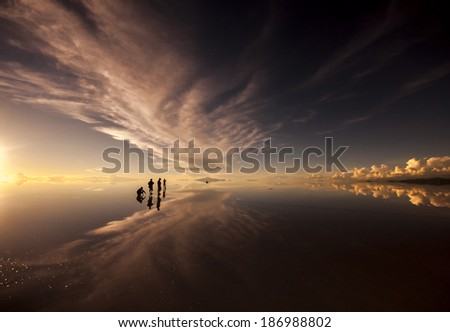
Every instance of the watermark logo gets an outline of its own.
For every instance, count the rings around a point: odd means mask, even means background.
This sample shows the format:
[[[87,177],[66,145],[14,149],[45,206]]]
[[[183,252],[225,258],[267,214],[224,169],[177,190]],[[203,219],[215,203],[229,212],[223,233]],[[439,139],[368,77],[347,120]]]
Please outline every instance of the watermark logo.
[[[341,172],[348,172],[341,159],[349,146],[340,146],[334,149],[332,137],[325,137],[323,148],[312,146],[307,147],[300,153],[296,153],[294,147],[277,147],[272,145],[272,139],[269,138],[263,141],[261,147],[233,147],[225,151],[216,147],[211,146],[204,148],[197,147],[194,139],[189,140],[185,146],[181,146],[180,139],[175,140],[171,146],[163,147],[157,154],[152,147],[145,151],[139,148],[131,146],[128,140],[122,141],[122,148],[116,147],[108,147],[102,153],[102,159],[109,165],[102,168],[103,173],[112,174],[121,172],[130,174],[132,155],[137,159],[138,173],[145,173],[149,172],[160,174],[169,172],[169,169],[179,173],[191,172],[197,174],[203,172],[214,174],[223,172],[228,174],[236,172],[246,174],[253,174],[262,171],[271,174],[278,174],[282,173],[291,174],[303,171],[307,173],[314,174],[324,171],[328,173],[332,172],[334,167]],[[317,162],[318,158],[323,162]],[[316,162],[312,162],[313,158]]]

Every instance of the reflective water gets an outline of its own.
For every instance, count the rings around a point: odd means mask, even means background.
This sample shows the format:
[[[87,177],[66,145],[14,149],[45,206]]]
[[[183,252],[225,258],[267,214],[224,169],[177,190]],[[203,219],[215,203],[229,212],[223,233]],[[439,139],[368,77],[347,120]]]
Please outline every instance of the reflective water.
[[[88,184],[42,184],[0,185],[0,310],[13,310],[226,311],[406,310],[450,310],[448,298],[450,287],[450,215],[448,186],[416,186],[401,184],[333,184],[307,183],[292,187],[281,183],[270,186],[251,182],[236,183],[230,182],[205,183],[195,182],[177,182],[169,180],[166,193],[147,195],[141,204],[136,198],[136,190],[144,183]]]

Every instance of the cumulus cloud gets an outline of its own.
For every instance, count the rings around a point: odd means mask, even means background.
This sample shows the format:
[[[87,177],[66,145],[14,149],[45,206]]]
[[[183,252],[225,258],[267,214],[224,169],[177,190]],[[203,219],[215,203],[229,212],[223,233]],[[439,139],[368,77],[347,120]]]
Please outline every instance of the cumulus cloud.
[[[365,179],[388,179],[399,178],[422,177],[445,176],[450,176],[450,156],[443,156],[441,157],[412,158],[407,161],[405,166],[395,166],[391,167],[385,164],[377,165],[373,165],[369,168],[364,167],[360,168],[356,167],[346,173],[337,173],[333,174],[333,179],[337,180],[342,179],[354,179],[358,180]]]
[[[89,124],[97,130],[118,139],[127,139],[144,147],[155,147],[169,144],[177,137],[186,139],[195,138],[201,144],[213,143],[217,146],[225,148],[234,145],[248,145],[265,137],[279,126],[263,126],[251,116],[257,109],[253,99],[259,88],[260,72],[244,60],[235,65],[234,75],[224,75],[221,69],[204,71],[196,58],[188,28],[180,24],[172,24],[173,19],[156,10],[149,12],[150,18],[145,20],[134,5],[118,1],[101,2],[88,0],[80,2],[83,13],[68,9],[57,2],[25,0],[3,5],[0,15],[16,31],[7,41],[9,51],[22,57],[0,57],[0,94],[15,102],[60,112]]]

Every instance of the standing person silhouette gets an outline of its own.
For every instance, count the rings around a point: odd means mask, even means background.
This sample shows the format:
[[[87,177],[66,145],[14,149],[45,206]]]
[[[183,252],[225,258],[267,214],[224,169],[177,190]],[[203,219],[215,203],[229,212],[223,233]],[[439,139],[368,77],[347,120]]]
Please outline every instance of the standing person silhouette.
[[[166,189],[166,179],[164,179],[163,182],[163,188]]]
[[[160,192],[162,187],[161,186],[161,178],[159,178],[158,182],[157,180],[158,192]]]
[[[149,182],[148,183],[150,193],[151,192],[153,192],[153,187],[154,183],[152,179],[151,178]]]

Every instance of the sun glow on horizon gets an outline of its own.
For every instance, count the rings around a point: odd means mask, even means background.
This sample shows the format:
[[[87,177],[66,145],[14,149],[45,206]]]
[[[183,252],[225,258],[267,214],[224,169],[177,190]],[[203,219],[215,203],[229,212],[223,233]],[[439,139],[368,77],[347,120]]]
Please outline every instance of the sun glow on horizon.
[[[6,169],[7,153],[7,149],[3,147],[0,146],[0,183],[9,183],[13,181],[13,176],[9,175],[8,174],[8,170]]]
[[[6,152],[4,148],[2,147],[0,147],[0,177],[2,176],[5,170],[4,169],[4,164],[6,157]]]

